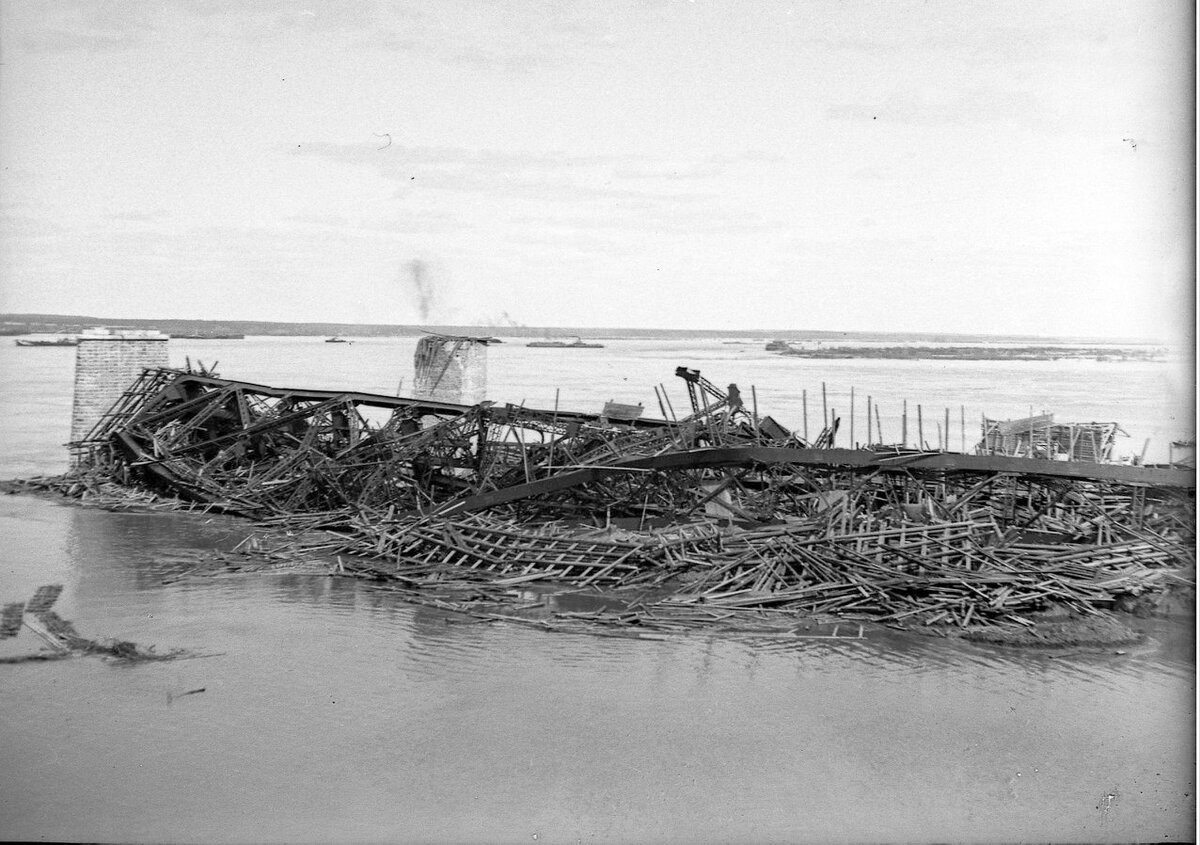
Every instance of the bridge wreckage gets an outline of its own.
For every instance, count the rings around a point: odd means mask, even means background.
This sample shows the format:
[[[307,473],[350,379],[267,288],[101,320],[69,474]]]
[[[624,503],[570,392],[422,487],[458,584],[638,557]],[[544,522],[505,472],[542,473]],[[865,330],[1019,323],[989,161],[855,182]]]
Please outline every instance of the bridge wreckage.
[[[229,380],[189,369],[148,369],[74,449],[75,469],[57,482],[60,488],[102,503],[116,491],[151,491],[260,521],[269,530],[245,546],[278,561],[326,554],[340,571],[371,577],[460,610],[465,596],[496,598],[539,587],[631,596],[618,611],[567,612],[541,617],[595,628],[618,623],[668,631],[687,624],[761,614],[964,630],[1034,627],[1030,617],[1054,604],[1087,617],[1177,584],[1194,585],[1195,470],[1016,457],[988,452],[984,438],[974,455],[896,447],[832,448],[837,420],[810,442],[746,405],[734,384],[722,390],[694,370],[677,368],[688,395],[680,417],[663,389],[658,420],[613,404],[601,415],[488,403],[469,406],[364,393],[282,389]]]

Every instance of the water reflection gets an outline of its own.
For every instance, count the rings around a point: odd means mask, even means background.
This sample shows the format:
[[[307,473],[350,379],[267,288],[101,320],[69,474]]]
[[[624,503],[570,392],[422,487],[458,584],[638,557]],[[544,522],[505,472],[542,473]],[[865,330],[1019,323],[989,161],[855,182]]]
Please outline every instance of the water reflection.
[[[407,645],[402,658],[416,675],[503,665],[513,653],[525,654],[529,649],[550,654],[559,666],[602,666],[658,655],[652,662],[658,671],[687,669],[699,678],[709,672],[739,670],[751,681],[781,665],[810,680],[857,671],[917,680],[951,675],[993,694],[1023,694],[1061,678],[1121,691],[1152,674],[1191,677],[1195,651],[1184,625],[1147,622],[1159,635],[1125,655],[1015,650],[874,629],[862,640],[822,640],[740,634],[727,636],[698,630],[653,641],[540,631],[518,625],[481,621],[410,603],[390,589],[350,579],[284,573],[256,576],[193,577],[173,582],[170,576],[206,561],[212,552],[232,550],[250,528],[238,519],[200,515],[117,514],[37,503],[47,533],[53,536],[55,522],[64,522],[65,550],[71,573],[64,602],[76,619],[143,617],[185,606],[221,605],[226,613],[235,608],[253,615],[268,615],[278,601],[305,606],[324,635],[362,636],[363,626]],[[573,596],[545,597],[547,609],[595,610],[611,605],[607,598]]]
[[[405,601],[404,595],[358,580],[280,573],[170,579],[183,560],[238,543],[246,523],[201,517],[147,517],[71,509],[9,496],[0,502],[0,518],[38,584],[45,570],[66,570],[63,614],[85,633],[222,655],[117,672],[92,659],[9,673],[0,720],[13,768],[0,776],[0,821],[7,832],[71,839],[254,839],[267,829],[278,839],[516,839],[540,830],[544,838],[573,839],[603,831],[615,839],[767,839],[788,840],[1145,838],[1146,831],[1184,835],[1191,754],[1175,735],[1189,720],[1192,673],[1161,647],[1127,655],[1043,655],[871,630],[866,641],[801,641],[781,647],[775,639],[694,631],[653,640],[563,634],[507,622],[478,621]],[[1096,801],[1113,788],[1120,793],[1100,829]],[[208,692],[168,704],[168,693],[202,687]],[[171,810],[147,815],[146,804]]]
[[[153,591],[161,590],[164,576],[179,570],[181,564],[195,565],[214,552],[231,550],[249,530],[246,523],[218,515],[154,513],[113,513],[92,508],[69,507],[66,527],[67,549],[73,564],[88,580],[87,587],[114,590],[127,589]]]

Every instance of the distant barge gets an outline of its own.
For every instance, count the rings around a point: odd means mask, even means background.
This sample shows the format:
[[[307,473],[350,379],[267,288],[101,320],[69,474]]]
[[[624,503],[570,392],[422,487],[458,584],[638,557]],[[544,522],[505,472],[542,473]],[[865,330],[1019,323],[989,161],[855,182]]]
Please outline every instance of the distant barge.
[[[43,338],[21,339],[15,340],[15,345],[23,347],[73,347],[78,345],[78,339],[74,337],[59,337],[55,338]]]
[[[577,338],[571,342],[560,340],[551,340],[533,341],[526,344],[527,347],[542,348],[567,348],[571,349],[588,348],[604,348],[603,344],[584,342],[581,338]]]
[[[170,339],[189,339],[212,340],[241,340],[245,338],[245,335],[240,333],[185,333],[183,334],[170,334]]]

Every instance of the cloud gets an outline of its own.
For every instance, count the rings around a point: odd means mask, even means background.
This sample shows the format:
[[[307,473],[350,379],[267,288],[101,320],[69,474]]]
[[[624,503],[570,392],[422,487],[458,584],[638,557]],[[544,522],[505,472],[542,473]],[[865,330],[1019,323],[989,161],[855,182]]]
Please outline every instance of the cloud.
[[[21,39],[22,45],[31,52],[65,52],[76,51],[97,52],[120,51],[134,48],[144,43],[144,38],[128,33],[109,33],[84,32],[62,29],[44,28],[30,33]]]
[[[839,10],[838,14],[804,15],[802,31],[779,28],[774,36],[816,49],[854,53],[872,57],[903,56],[906,63],[914,56],[956,55],[975,63],[1011,65],[1060,61],[1098,52],[1114,58],[1127,40],[1114,37],[1115,27],[1142,28],[1151,18],[1166,19],[1174,17],[1177,24],[1186,23],[1182,5],[1174,11],[1165,6],[1107,3],[1038,5],[1037,14],[1023,14],[1015,4],[988,4],[968,7],[894,2],[876,6],[862,5]]]
[[[466,222],[457,215],[446,212],[426,210],[419,213],[412,211],[387,212],[371,217],[353,217],[337,214],[296,214],[285,217],[283,222],[301,230],[312,230],[318,233],[338,233],[345,237],[364,239],[375,239],[405,234],[425,234],[461,231]]]
[[[0,214],[0,239],[7,242],[11,242],[17,239],[46,237],[60,235],[68,231],[62,224],[33,214],[28,214],[6,207]]]
[[[444,4],[436,17],[431,16],[430,28],[441,36],[440,43],[452,43],[456,47],[441,56],[450,63],[506,74],[526,74],[572,66],[602,67],[613,60],[613,54],[621,48],[624,23],[620,9],[613,4],[600,5],[553,2],[528,2],[498,7],[504,10],[502,14],[491,16],[477,15],[472,6],[448,11]]]
[[[135,211],[131,210],[117,211],[111,212],[109,216],[113,221],[136,223],[157,223],[165,221],[169,216],[169,212],[162,208],[146,211]]]
[[[512,223],[530,231],[555,231],[577,235],[584,232],[641,233],[652,236],[705,234],[709,235],[766,234],[787,230],[787,225],[784,221],[764,215],[760,212],[709,206],[700,207],[690,206],[665,209],[657,205],[633,209],[623,207],[620,214],[580,211],[565,215],[528,216],[515,218]]]
[[[343,164],[367,168],[398,185],[398,198],[424,190],[486,194],[498,198],[563,203],[604,200],[693,203],[715,199],[720,195],[716,185],[730,168],[744,164],[758,165],[774,159],[758,151],[735,155],[671,158],[639,154],[573,155],[557,152],[507,152],[458,148],[409,146],[396,142],[381,151],[372,137],[372,143],[352,144],[309,142],[287,150],[292,155],[313,156]]]
[[[395,48],[397,28],[420,18],[415,14],[389,4],[385,12],[369,0],[305,0],[283,3],[256,2],[247,4],[244,0],[162,0],[158,2],[120,2],[100,0],[60,0],[47,4],[36,4],[38,18],[23,22],[21,44],[28,50],[52,52],[85,51],[107,52],[138,47],[150,41],[184,37],[191,41],[232,39],[259,44],[271,39],[290,38],[306,33],[325,38],[340,36],[355,40],[361,45]]]
[[[999,123],[1034,126],[1043,126],[1051,118],[1041,100],[1030,91],[1014,89],[1006,90],[988,86],[976,86],[946,94],[941,90],[922,89],[915,91],[894,90],[874,102],[843,103],[827,106],[826,115],[830,120],[869,123],[936,126]]]
[[[140,46],[150,40],[157,30],[155,20],[158,13],[155,6],[146,3],[88,2],[63,2],[36,5],[38,14],[37,23],[24,27],[25,33],[19,40],[25,49],[35,52],[60,52],[81,51],[104,52],[125,50]]]

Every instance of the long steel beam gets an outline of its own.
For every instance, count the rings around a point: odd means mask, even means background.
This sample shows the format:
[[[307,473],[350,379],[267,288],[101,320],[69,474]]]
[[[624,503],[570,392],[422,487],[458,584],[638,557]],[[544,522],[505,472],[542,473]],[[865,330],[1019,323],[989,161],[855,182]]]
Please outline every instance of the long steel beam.
[[[171,385],[184,385],[191,383],[218,389],[228,387],[238,388],[244,392],[277,398],[290,398],[303,401],[325,401],[331,399],[340,399],[367,406],[393,409],[400,408],[413,408],[426,413],[462,414],[472,409],[475,405],[463,405],[416,398],[391,396],[353,391],[345,391],[279,388],[258,384],[187,374],[173,381]],[[560,422],[593,422],[599,419],[599,414],[522,407],[520,413],[556,419]],[[655,428],[669,425],[668,421],[651,418],[640,418],[622,423],[630,426]],[[496,408],[502,407],[489,402],[483,404]]]
[[[1038,477],[1101,481],[1169,488],[1195,489],[1195,472],[1191,470],[1076,462],[1061,462],[1004,456],[945,453],[910,453],[897,455],[865,450],[797,448],[747,446],[697,449],[628,459],[601,466],[591,467],[485,493],[447,505],[438,512],[446,514],[481,510],[531,497],[570,489],[614,473],[644,470],[680,470],[786,464],[824,468],[877,468],[884,472],[918,470],[978,473],[1001,473]]]

